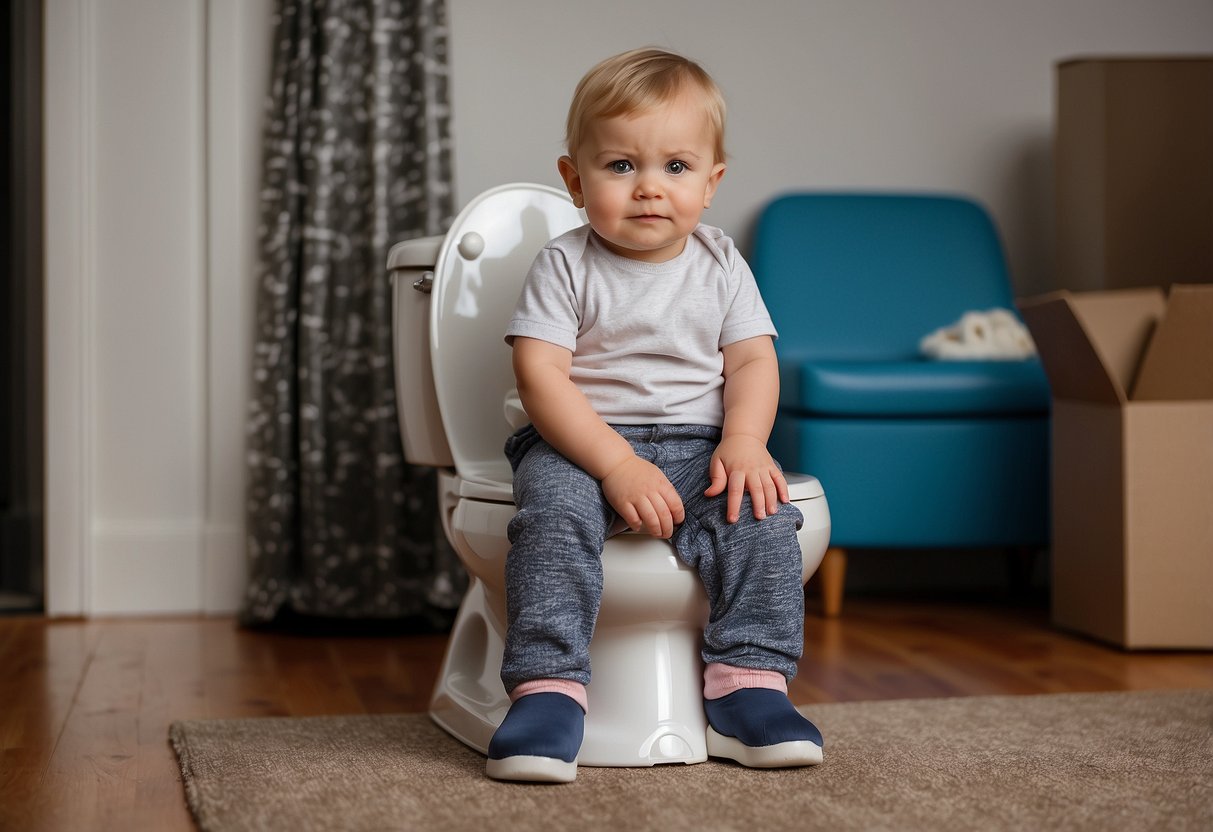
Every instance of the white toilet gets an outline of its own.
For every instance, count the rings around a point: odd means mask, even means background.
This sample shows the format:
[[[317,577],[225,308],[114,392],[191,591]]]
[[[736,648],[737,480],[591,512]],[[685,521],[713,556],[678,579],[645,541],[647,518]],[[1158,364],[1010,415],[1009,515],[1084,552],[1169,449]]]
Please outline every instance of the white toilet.
[[[397,399],[406,456],[411,463],[439,468],[440,505],[445,532],[470,576],[469,589],[459,611],[429,710],[434,721],[459,740],[483,753],[510,705],[499,675],[506,628],[504,565],[509,545],[505,531],[513,513],[511,472],[502,450],[506,439],[526,419],[514,396],[510,349],[502,337],[532,260],[548,240],[585,222],[565,192],[537,184],[513,184],[492,189],[471,200],[445,236],[409,240],[392,247],[387,264],[393,283]],[[696,763],[707,759],[700,650],[708,603],[698,575],[678,561],[668,541],[626,532],[608,540],[603,554],[604,588],[600,614],[591,647],[592,680],[587,690],[589,707],[579,764],[596,766],[649,766],[661,763]],[[791,497],[806,519],[799,533],[806,581],[822,559],[830,534],[829,512],[821,486],[814,477],[788,474]]]

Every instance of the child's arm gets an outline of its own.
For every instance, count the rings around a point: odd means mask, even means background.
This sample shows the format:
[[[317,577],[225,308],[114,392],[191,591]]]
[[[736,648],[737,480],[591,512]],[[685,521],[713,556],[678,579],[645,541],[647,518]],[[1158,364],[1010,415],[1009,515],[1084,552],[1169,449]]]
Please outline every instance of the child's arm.
[[[684,518],[683,506],[677,493],[660,469],[635,455],[629,443],[600,418],[570,378],[572,354],[568,349],[545,341],[519,336],[513,342],[513,365],[520,398],[531,421],[542,437],[559,452],[600,481],[606,498],[631,529],[668,539]]]
[[[772,339],[764,335],[724,346],[724,422],[721,441],[712,458],[709,470],[711,484],[704,494],[711,497],[728,490],[726,517],[729,522],[737,522],[743,497],[747,490],[751,497],[754,515],[758,520],[777,512],[779,504],[789,501],[786,479],[765,447],[777,410],[779,389],[778,367]]]

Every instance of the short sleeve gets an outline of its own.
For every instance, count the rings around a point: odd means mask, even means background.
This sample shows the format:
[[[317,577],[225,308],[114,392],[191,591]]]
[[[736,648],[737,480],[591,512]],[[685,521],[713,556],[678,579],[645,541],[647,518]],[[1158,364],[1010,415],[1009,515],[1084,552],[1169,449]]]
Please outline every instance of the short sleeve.
[[[752,272],[745,260],[734,249],[731,265],[730,281],[735,283],[736,290],[724,318],[719,343],[720,347],[762,335],[777,337],[777,333],[760,293]]]
[[[549,245],[539,253],[528,272],[519,299],[505,333],[505,341],[512,346],[515,337],[520,336],[538,339],[575,351],[579,320],[571,270],[563,252]]]

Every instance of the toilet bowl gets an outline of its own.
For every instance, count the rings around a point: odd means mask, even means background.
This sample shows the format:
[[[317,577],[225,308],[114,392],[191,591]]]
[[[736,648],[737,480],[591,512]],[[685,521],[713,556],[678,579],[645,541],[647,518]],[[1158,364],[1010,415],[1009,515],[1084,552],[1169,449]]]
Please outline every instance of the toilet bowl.
[[[454,737],[483,754],[510,704],[499,675],[506,629],[504,565],[509,546],[505,530],[514,514],[510,469],[502,450],[506,439],[524,417],[512,395],[511,352],[502,337],[532,260],[548,240],[585,222],[565,192],[541,185],[515,184],[493,188],[470,201],[445,236],[405,241],[394,246],[387,261],[393,284],[393,320],[397,402],[406,457],[411,463],[437,467],[443,529],[469,575],[469,588],[458,612],[430,706],[431,718]],[[639,766],[706,761],[706,723],[702,703],[701,638],[708,611],[706,596],[696,573],[678,561],[670,542],[627,531],[608,540],[603,553],[604,586],[600,612],[590,648],[592,679],[587,688],[589,706],[579,764],[605,766]],[[820,563],[829,539],[828,506],[820,484],[811,476],[788,473],[790,496],[805,518],[799,534],[805,580]]]

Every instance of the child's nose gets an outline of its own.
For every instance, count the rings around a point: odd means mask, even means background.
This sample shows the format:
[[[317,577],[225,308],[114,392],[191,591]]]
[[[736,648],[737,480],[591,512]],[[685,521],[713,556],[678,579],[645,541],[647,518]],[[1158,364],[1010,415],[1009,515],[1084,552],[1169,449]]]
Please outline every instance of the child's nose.
[[[659,177],[650,172],[642,172],[637,177],[635,181],[635,194],[637,198],[654,198],[660,195],[661,191]]]

